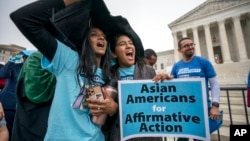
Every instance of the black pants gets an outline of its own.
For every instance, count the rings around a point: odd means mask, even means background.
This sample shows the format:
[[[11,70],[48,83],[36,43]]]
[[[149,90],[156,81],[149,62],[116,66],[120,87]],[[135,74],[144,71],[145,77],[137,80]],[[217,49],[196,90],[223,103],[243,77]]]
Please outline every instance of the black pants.
[[[5,119],[7,124],[7,128],[9,133],[9,141],[11,141],[12,133],[14,119],[16,110],[7,110],[9,109],[5,110],[7,109],[4,110],[5,114]]]

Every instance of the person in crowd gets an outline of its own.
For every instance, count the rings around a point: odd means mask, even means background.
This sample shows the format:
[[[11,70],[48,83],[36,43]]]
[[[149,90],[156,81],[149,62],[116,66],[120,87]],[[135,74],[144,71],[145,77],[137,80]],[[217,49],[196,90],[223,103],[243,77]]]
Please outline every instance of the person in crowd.
[[[3,89],[6,83],[6,80],[4,79],[0,79],[0,91]],[[2,62],[0,65],[0,70],[4,65]]]
[[[23,66],[23,58],[25,58],[29,56],[26,51],[21,51],[21,52],[11,57],[10,58],[6,65],[0,69],[0,79],[6,79],[6,83],[4,88],[0,93],[0,101],[2,104],[4,111],[5,115],[5,119],[7,123],[7,127],[9,132],[9,138],[11,141],[12,130],[14,119],[15,114],[16,110],[16,89],[17,79],[22,66]]]
[[[116,18],[116,22],[112,25],[117,26],[117,33],[111,38],[110,45],[110,49],[112,53],[112,57],[115,58],[115,62],[112,68],[112,75],[111,77],[113,81],[124,80],[135,80],[152,79],[156,75],[155,71],[151,66],[145,65],[144,58],[144,50],[140,39],[130,26],[127,20],[121,16]],[[106,136],[106,141],[120,141],[119,114],[118,109],[115,114],[109,117],[106,122],[106,125],[104,125],[103,130]],[[107,110],[102,105],[116,105],[110,103],[114,102],[118,103],[118,100],[109,102],[107,100],[101,101],[88,99],[90,109],[92,113],[97,115],[103,111],[101,110]],[[162,141],[162,137],[139,137],[128,140],[131,141]],[[100,105],[100,109],[98,114],[98,111],[94,110],[97,105]],[[115,107],[111,106],[109,107]]]
[[[11,13],[10,17],[19,29],[24,35],[44,56],[42,59],[42,67],[50,71],[55,76],[57,81],[54,96],[49,114],[47,131],[44,139],[45,141],[49,140],[86,141],[104,141],[104,137],[100,126],[96,125],[91,121],[89,108],[84,104],[77,106],[79,100],[81,103],[85,103],[86,89],[91,86],[100,85],[104,85],[110,77],[111,56],[110,52],[107,48],[107,37],[104,31],[105,23],[102,22],[102,16],[98,17],[98,13],[103,14],[100,4],[104,1],[98,0],[87,0],[83,1],[79,0],[40,0],[26,5]],[[99,12],[94,10],[98,4]],[[106,113],[111,115],[114,113]]]
[[[250,69],[248,73],[247,86],[247,106],[250,107]]]
[[[1,101],[0,104],[0,138],[1,136],[0,141],[8,141],[9,139],[9,134],[6,124],[5,116],[3,107],[2,106]]]
[[[185,38],[180,39],[178,43],[178,50],[182,55],[182,59],[176,63],[174,65],[171,72],[171,77],[176,78],[187,78],[198,77],[205,78],[207,90],[206,95],[207,93],[207,97],[208,109],[209,116],[212,120],[216,120],[220,119],[221,114],[219,109],[220,97],[220,89],[219,85],[214,68],[210,61],[203,57],[197,56],[194,53],[195,48],[195,44],[189,37],[185,37]],[[158,78],[153,78],[154,81],[164,80],[165,78],[169,78],[169,74],[159,74]],[[178,141],[188,141],[188,138],[178,138]],[[210,85],[211,91],[211,101],[210,98],[208,84]]]
[[[152,68],[154,66],[157,61],[157,56],[156,52],[152,49],[146,49],[144,52],[145,59],[144,59],[147,65],[151,66]]]
[[[17,99],[17,104],[12,133],[12,141],[16,141],[19,140],[23,141],[38,140],[43,141],[47,128],[47,121],[50,108],[54,92],[56,81],[55,77],[51,73],[46,70],[42,68],[41,63],[42,54],[38,51],[36,51],[29,56],[25,62],[19,74],[17,85],[16,95]]]

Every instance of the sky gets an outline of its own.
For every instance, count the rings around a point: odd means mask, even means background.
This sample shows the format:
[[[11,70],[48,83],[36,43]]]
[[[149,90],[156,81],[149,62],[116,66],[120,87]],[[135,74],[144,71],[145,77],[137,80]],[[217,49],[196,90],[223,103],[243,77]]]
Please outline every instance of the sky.
[[[132,27],[139,36],[145,49],[151,48],[158,52],[174,49],[172,34],[168,26],[172,22],[188,12],[206,1],[207,0],[104,0],[108,8],[112,15],[121,15],[127,19]],[[0,0],[0,17],[1,21],[0,28],[0,44],[4,44],[8,45],[13,44],[21,46],[31,50],[35,49],[33,45],[26,39],[16,27],[10,19],[9,14],[20,7],[34,1],[35,0]]]

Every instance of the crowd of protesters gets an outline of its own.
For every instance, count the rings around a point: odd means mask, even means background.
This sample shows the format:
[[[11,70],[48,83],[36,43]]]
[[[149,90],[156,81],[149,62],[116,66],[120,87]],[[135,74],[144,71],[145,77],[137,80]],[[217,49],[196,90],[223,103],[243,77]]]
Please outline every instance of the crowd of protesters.
[[[155,82],[174,79],[170,74],[156,74],[153,67],[157,60],[157,54],[152,50],[144,50],[140,37],[135,32],[130,25],[127,19],[121,16],[112,16],[110,13],[103,0],[40,0],[28,4],[12,12],[9,16],[20,31],[38,50],[36,51],[22,51],[12,56],[9,60],[0,70],[0,79],[4,79],[5,83],[0,93],[0,136],[3,141],[54,140],[62,140],[73,141],[77,140],[88,141],[119,141],[121,137],[119,123],[119,108],[118,97],[114,98],[108,95],[107,89],[102,88],[108,85],[113,81],[117,84],[118,81],[151,79]],[[202,71],[200,77],[204,77],[216,87],[213,91],[215,97],[211,103],[208,99],[209,103],[210,116],[213,120],[217,120],[219,116],[219,94],[215,70],[208,72]],[[206,63],[212,68],[210,62],[204,59],[193,56],[194,44],[191,39],[184,39],[180,41],[179,51],[184,54],[181,63],[186,65],[191,59],[201,60]],[[94,86],[101,86],[105,98],[103,101],[88,98],[87,90]],[[99,116],[104,114],[109,116],[103,126],[96,124],[93,120],[92,116]],[[136,137],[128,141],[162,141],[162,137]],[[176,72],[172,72],[175,78],[182,77],[175,74],[183,68],[176,66]],[[192,70],[198,67],[191,64]],[[186,62],[185,57],[190,59]],[[204,76],[205,72],[209,76]]]

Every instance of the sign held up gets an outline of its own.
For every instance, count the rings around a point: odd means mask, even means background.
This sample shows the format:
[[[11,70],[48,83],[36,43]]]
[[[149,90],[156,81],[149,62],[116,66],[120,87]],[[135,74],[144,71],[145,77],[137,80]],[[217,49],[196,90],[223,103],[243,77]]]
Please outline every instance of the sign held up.
[[[131,138],[140,137],[182,137],[193,138],[203,140],[210,140],[207,107],[207,100],[205,82],[204,78],[191,78],[187,79],[177,79],[156,83],[151,80],[139,80],[119,81],[118,86],[120,114],[121,140],[124,141]]]

